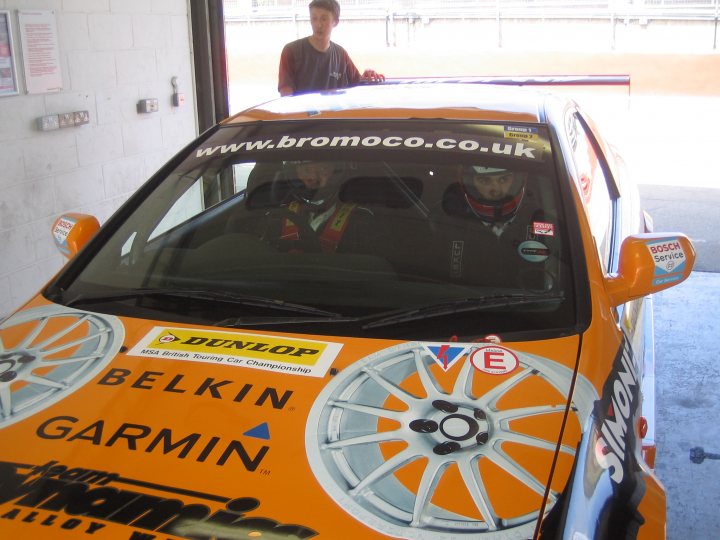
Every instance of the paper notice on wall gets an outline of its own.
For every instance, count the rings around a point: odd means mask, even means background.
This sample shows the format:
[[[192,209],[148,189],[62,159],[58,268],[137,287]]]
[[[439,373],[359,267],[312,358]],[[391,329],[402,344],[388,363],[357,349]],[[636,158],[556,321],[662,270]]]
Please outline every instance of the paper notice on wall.
[[[43,10],[21,10],[18,15],[26,87],[28,94],[50,93],[62,90],[62,75],[60,65],[57,25],[54,12]]]

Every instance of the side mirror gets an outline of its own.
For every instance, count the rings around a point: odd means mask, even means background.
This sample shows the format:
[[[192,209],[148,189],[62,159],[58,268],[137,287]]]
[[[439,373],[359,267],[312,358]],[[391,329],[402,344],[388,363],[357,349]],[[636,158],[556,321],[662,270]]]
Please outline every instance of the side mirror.
[[[610,275],[606,280],[606,286],[612,305],[616,306],[631,300],[675,286],[685,280],[691,273],[695,260],[695,250],[689,238],[679,233],[647,233],[634,235],[625,239],[620,249],[619,273]]]
[[[65,257],[69,259],[75,256],[88,242],[100,228],[99,222],[94,216],[85,214],[73,213],[69,213],[63,215],[56,220],[52,228],[53,238],[58,249]]]

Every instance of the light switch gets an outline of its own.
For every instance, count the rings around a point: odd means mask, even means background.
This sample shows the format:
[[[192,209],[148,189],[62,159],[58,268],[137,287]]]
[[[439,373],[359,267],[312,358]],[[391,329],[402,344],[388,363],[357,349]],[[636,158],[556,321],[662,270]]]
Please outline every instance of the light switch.
[[[158,98],[149,98],[147,99],[142,99],[137,102],[137,113],[148,113],[157,112],[159,108],[158,103]]]
[[[179,82],[177,77],[173,76],[171,79],[171,84],[173,88],[173,92],[171,102],[173,107],[180,107],[184,105],[185,101],[185,95],[179,91]]]

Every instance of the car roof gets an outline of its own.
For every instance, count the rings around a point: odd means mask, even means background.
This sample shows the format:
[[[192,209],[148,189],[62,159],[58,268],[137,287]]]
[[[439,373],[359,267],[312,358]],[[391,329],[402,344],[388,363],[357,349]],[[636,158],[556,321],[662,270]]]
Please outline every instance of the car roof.
[[[259,121],[313,119],[455,119],[489,121],[545,122],[545,109],[548,104],[548,93],[544,90],[492,84],[477,84],[465,82],[443,82],[439,81],[370,85],[363,85],[351,88],[279,98],[245,110],[222,122],[224,126]]]

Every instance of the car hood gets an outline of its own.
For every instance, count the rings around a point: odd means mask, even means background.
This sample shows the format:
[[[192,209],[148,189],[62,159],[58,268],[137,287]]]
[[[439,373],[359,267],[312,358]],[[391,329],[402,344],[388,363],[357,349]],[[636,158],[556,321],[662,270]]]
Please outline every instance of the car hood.
[[[340,530],[344,538],[458,538],[485,533],[487,538],[526,538],[532,535],[539,517],[550,511],[570,478],[576,450],[598,392],[582,375],[574,377],[580,339],[575,336],[544,341],[501,343],[491,335],[482,343],[392,341],[231,330],[126,318],[66,308],[38,299],[1,325],[0,390],[2,409],[0,428],[0,537],[66,538],[67,532],[105,538],[335,538]]]

